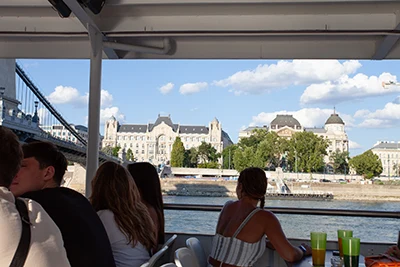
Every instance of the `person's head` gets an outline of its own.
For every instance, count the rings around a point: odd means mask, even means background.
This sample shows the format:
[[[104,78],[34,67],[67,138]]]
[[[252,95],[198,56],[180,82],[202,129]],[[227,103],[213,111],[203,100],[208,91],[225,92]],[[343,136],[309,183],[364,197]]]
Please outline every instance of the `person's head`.
[[[22,161],[21,168],[15,177],[10,188],[10,189],[15,196],[19,196],[25,193],[40,190],[46,188],[51,188],[60,186],[64,175],[68,165],[68,161],[65,157],[54,144],[46,142],[33,142],[28,144],[24,144],[22,147],[24,159]]]
[[[157,214],[159,227],[158,232],[158,243],[163,245],[164,241],[164,224],[163,201],[161,191],[160,180],[157,173],[156,169],[151,163],[144,162],[129,164],[127,168],[134,180],[136,184],[141,195],[143,201],[154,208]]]
[[[154,248],[156,244],[155,233],[149,230],[153,223],[145,205],[141,201],[140,194],[133,179],[127,170],[122,166],[113,162],[104,162],[98,169],[92,181],[92,194],[90,198],[92,205],[96,211],[108,209],[114,213],[115,220],[120,229],[126,236],[132,246],[139,242],[148,249]]]
[[[267,188],[267,178],[265,173],[266,172],[259,168],[251,167],[240,172],[237,185],[236,192],[239,199],[243,197],[248,197],[252,199],[260,201],[260,207],[263,208],[265,203],[265,196]]]
[[[20,144],[16,135],[10,130],[0,125],[0,182],[0,186],[6,187],[8,188],[11,184],[14,177],[20,169],[21,163],[23,156]]]

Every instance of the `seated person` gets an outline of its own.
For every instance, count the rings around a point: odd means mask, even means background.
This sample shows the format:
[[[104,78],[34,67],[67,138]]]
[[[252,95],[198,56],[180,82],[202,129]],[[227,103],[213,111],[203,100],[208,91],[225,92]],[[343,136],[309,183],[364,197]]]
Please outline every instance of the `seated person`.
[[[240,173],[236,190],[239,201],[228,201],[221,212],[217,226],[216,233],[213,239],[211,252],[209,259],[209,264],[214,267],[221,266],[253,266],[256,261],[262,256],[265,250],[266,244],[265,236],[267,236],[271,244],[282,258],[289,262],[300,261],[303,257],[311,254],[311,248],[303,243],[301,247],[296,247],[290,244],[282,230],[280,223],[273,213],[264,209],[265,197],[267,186],[267,178],[264,171],[259,168],[247,168]],[[259,201],[260,203],[260,208],[256,208]]]
[[[10,266],[18,247],[20,241],[22,230],[22,223],[20,215],[16,207],[14,195],[8,190],[13,178],[19,170],[23,156],[21,148],[18,140],[14,133],[0,125],[0,210],[0,266]],[[31,237],[28,253],[25,260],[17,258],[23,262],[26,267],[40,266],[47,267],[57,266],[64,267],[70,266],[63,244],[62,237],[60,231],[54,222],[38,203],[32,200],[26,199],[22,199],[27,208],[29,216]]]
[[[90,266],[115,266],[110,244],[105,230],[101,221],[88,200],[81,194],[71,189],[60,186],[62,182],[68,163],[64,155],[53,144],[45,142],[33,142],[22,146],[24,157],[21,168],[14,179],[10,189],[15,196],[21,196],[33,199],[39,203],[43,207],[60,229],[62,235],[64,240],[64,244],[70,264],[74,267],[79,266],[85,267]]]
[[[156,168],[152,164],[145,162],[138,163],[128,164],[128,170],[133,178],[137,186],[141,196],[142,201],[146,206],[149,212],[155,226],[156,232],[156,238],[158,247],[162,246],[165,242],[165,234],[164,230],[165,226],[163,206],[163,200],[161,190],[160,180]]]
[[[106,162],[99,167],[92,182],[92,193],[90,200],[94,208],[98,213],[103,223],[109,238],[117,267],[138,267],[147,262],[150,258],[152,250],[156,244],[154,225],[145,205],[140,201],[140,194],[133,179],[127,170],[122,166],[113,162]]]

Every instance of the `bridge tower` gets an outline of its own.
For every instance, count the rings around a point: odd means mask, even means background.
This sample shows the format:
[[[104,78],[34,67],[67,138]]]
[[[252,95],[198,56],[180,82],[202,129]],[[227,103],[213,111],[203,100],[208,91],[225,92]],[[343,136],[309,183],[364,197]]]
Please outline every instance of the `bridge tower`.
[[[0,94],[2,97],[2,102],[1,104],[5,106],[7,110],[13,109],[17,111],[20,103],[16,98],[16,76],[15,71],[16,67],[16,63],[15,59],[0,59]]]

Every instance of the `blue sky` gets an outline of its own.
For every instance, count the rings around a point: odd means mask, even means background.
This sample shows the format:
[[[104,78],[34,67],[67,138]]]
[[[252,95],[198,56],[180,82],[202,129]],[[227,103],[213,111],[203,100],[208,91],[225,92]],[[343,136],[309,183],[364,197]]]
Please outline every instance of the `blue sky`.
[[[334,106],[346,123],[346,130],[351,141],[351,154],[356,155],[370,148],[379,140],[400,141],[399,131],[400,125],[400,86],[391,86],[385,89],[380,85],[382,81],[397,81],[399,61],[297,61],[256,60],[246,61],[218,61],[200,60],[196,61],[182,60],[167,61],[149,60],[125,60],[116,61],[104,60],[102,82],[102,121],[114,114],[122,123],[143,123],[154,122],[159,114],[170,114],[174,123],[190,125],[207,125],[216,116],[235,143],[240,129],[252,125],[268,125],[276,114],[287,113],[293,114],[306,127],[321,127],[332,112]],[[89,60],[19,60],[22,66],[41,90],[69,122],[77,124],[86,124],[87,112],[87,94],[89,90]]]

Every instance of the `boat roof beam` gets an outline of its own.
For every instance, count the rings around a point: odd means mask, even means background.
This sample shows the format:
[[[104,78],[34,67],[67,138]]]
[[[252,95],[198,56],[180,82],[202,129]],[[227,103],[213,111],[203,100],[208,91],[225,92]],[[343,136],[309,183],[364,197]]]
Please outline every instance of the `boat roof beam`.
[[[389,53],[394,47],[399,40],[400,36],[400,35],[387,35],[379,44],[373,57],[373,59],[377,60],[381,60],[385,58],[386,58]],[[397,21],[397,25],[394,30],[395,31],[400,31],[400,12],[398,9],[396,13]]]
[[[79,3],[75,0],[63,0],[64,3],[70,8],[72,12],[78,19],[87,30],[89,33],[89,29],[91,31],[96,31],[97,33],[102,35],[103,42],[109,41],[108,40],[108,38],[104,35],[91,17]],[[114,49],[113,49],[109,47],[103,47],[103,50],[106,55],[108,59],[119,59],[119,57]]]
[[[128,59],[344,59],[400,59],[400,44],[397,40],[400,35],[399,20],[396,11],[400,10],[400,1],[396,0],[248,0],[108,0],[100,13],[95,15],[76,0],[64,0],[73,12],[69,18],[60,18],[47,0],[0,0],[0,58],[60,58],[67,59],[90,58],[88,24],[103,34],[103,58]],[[165,54],[165,38],[171,41],[173,49]]]

